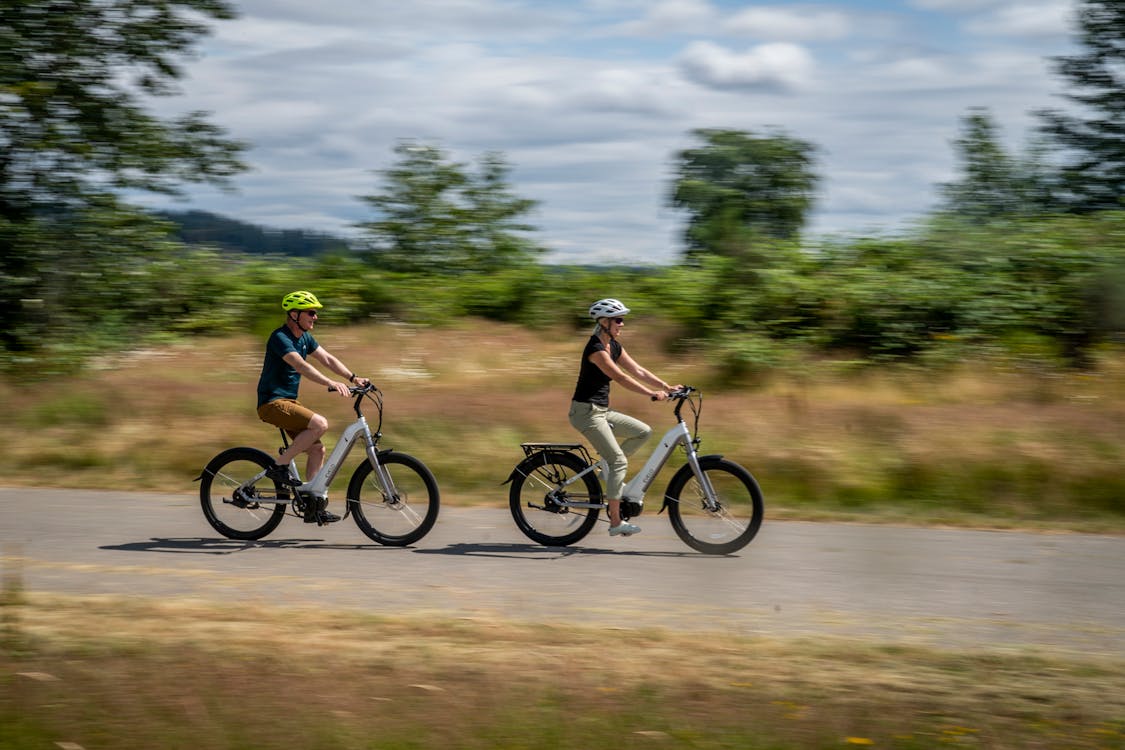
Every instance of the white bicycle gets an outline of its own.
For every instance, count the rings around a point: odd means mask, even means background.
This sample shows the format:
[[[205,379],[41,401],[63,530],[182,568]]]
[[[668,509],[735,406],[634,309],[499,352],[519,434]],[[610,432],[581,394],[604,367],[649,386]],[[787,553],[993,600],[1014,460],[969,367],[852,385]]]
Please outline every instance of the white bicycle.
[[[310,480],[293,489],[266,476],[266,469],[274,463],[266,452],[250,447],[237,447],[223,451],[210,461],[199,476],[201,505],[205,517],[214,529],[227,538],[242,540],[258,540],[277,528],[290,506],[295,516],[304,518],[311,502],[325,507],[329,487],[354,445],[362,440],[368,458],[357,466],[348,485],[344,519],[350,514],[362,532],[377,543],[392,546],[405,546],[418,541],[429,532],[436,520],[440,505],[438,485],[432,473],[418,458],[389,449],[378,449],[383,417],[382,393],[373,385],[350,388],[357,420],[347,428],[322,467]],[[373,433],[362,411],[364,399],[376,404],[378,412],[378,424]],[[291,476],[300,483],[300,476],[294,460],[288,465]],[[281,430],[282,441],[287,445],[287,435]]]
[[[646,493],[677,447],[686,452],[686,463],[672,477],[664,495],[660,513],[667,509],[671,525],[684,544],[706,554],[730,554],[748,545],[758,532],[764,516],[764,501],[757,481],[744,467],[719,455],[698,455],[698,428],[702,405],[702,394],[691,386],[668,394],[673,402],[676,421],[638,474],[624,486],[620,508],[623,521],[641,514]],[[546,546],[566,546],[581,540],[592,530],[605,503],[600,477],[608,469],[604,459],[594,461],[582,443],[521,443],[525,458],[513,469],[506,483],[510,482],[510,509],[517,526],[530,539]],[[690,432],[680,412],[686,402],[694,415],[694,429]]]

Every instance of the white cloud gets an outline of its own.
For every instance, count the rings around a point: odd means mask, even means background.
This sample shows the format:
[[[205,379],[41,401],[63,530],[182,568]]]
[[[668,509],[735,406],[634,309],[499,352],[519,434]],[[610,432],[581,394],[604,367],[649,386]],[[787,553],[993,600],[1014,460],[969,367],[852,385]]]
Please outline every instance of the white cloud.
[[[512,167],[513,192],[539,201],[536,241],[552,247],[555,259],[670,260],[678,255],[680,213],[666,206],[673,155],[689,144],[693,128],[719,127],[758,131],[772,126],[817,145],[823,183],[811,229],[832,232],[895,227],[933,206],[934,183],[950,179],[958,120],[971,106],[988,106],[1006,132],[1017,138],[1031,120],[1028,111],[1050,105],[1059,86],[1044,58],[1069,51],[1067,38],[1033,36],[1034,24],[1012,15],[1021,6],[1011,0],[922,0],[876,11],[833,0],[801,5],[635,0],[418,0],[409,4],[396,0],[241,0],[242,20],[218,24],[202,59],[188,63],[183,96],[156,102],[161,114],[203,108],[234,137],[250,141],[253,172],[236,178],[240,193],[227,196],[205,186],[188,186],[195,207],[273,226],[348,232],[350,224],[370,218],[370,209],[355,197],[377,191],[375,171],[392,165],[396,141],[414,139],[438,143],[457,161],[472,162],[486,150],[502,151]],[[1034,8],[1066,7],[1056,2],[1032,0]]]
[[[628,35],[692,34],[701,32],[713,26],[718,17],[717,12],[707,0],[660,0],[649,5],[646,12],[639,18],[626,21],[614,27],[614,31]]]
[[[1076,6],[1076,0],[912,0],[910,5],[922,9],[965,16],[961,22],[968,33],[985,36],[1018,37],[1036,38],[1064,36],[1071,33]]]
[[[743,52],[734,52],[711,42],[697,41],[688,46],[681,55],[679,62],[684,75],[691,80],[705,86],[723,89],[762,89],[786,91],[800,88],[809,82],[814,66],[813,58],[806,49],[798,45],[778,42],[761,45]]]
[[[977,11],[1004,4],[1011,0],[909,0],[908,5],[917,8],[925,10],[962,12],[960,11]]]
[[[1074,17],[1072,4],[1066,0],[1047,0],[1043,2],[1032,2],[1014,3],[1000,7],[985,15],[969,20],[966,24],[966,29],[972,34],[1023,37],[1054,37],[1072,33]]]
[[[763,39],[793,41],[838,39],[847,36],[851,29],[850,19],[845,13],[827,9],[810,9],[764,6],[751,8],[738,12],[725,22],[725,29],[734,33]]]
[[[237,7],[244,18],[255,20],[283,19],[303,24],[309,27],[332,27],[369,30],[378,34],[391,30],[404,35],[427,35],[436,31],[459,34],[493,33],[506,31],[526,34],[533,30],[548,32],[577,15],[566,3],[542,4],[523,2],[519,0],[418,0],[411,2],[396,0],[325,0],[318,2],[303,0],[239,0]]]

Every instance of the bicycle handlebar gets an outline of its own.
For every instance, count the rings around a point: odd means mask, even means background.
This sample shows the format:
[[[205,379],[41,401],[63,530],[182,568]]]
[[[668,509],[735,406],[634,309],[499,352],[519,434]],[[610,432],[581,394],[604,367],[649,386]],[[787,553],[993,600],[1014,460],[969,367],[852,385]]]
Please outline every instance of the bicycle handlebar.
[[[365,386],[349,386],[349,392],[353,395],[359,395],[364,393],[373,392],[378,390],[374,384],[369,382],[369,384]],[[335,392],[336,388],[330,386],[325,389],[329,392]]]
[[[691,386],[685,386],[679,390],[668,391],[667,394],[668,400],[675,399],[686,399],[691,393],[696,391],[697,389]],[[651,397],[651,400],[656,401],[656,397]]]

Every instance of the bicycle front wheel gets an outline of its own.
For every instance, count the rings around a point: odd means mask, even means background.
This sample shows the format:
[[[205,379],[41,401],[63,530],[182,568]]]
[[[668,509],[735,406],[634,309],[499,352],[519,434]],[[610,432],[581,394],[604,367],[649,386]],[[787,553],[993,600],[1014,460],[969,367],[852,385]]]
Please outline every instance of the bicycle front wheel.
[[[510,493],[510,510],[518,528],[529,538],[538,543],[549,546],[564,546],[575,543],[585,537],[596,523],[602,500],[601,485],[592,471],[574,483],[566,485],[567,481],[588,467],[585,462],[573,453],[544,451],[532,455],[520,463],[512,473]],[[599,507],[568,507],[565,502],[578,502],[595,504]]]
[[[288,489],[263,476],[256,484],[245,484],[268,467],[273,461],[266,453],[254,448],[240,447],[226,450],[212,459],[204,469],[200,477],[200,500],[203,513],[210,526],[227,538],[241,540],[258,540],[274,530],[283,519],[289,499]]]
[[[391,487],[384,487],[379,474],[366,459],[358,466],[350,481],[347,494],[350,510],[359,529],[372,540],[388,546],[406,546],[418,541],[428,533],[436,521],[440,503],[437,482],[430,470],[419,460],[409,455],[393,452],[379,453],[379,460],[390,480]]]
[[[703,488],[688,464],[682,467],[673,478],[666,492],[666,501],[672,526],[682,541],[697,551],[709,554],[730,554],[744,547],[751,542],[759,529],[764,515],[764,502],[759,486],[751,474],[739,464],[715,456],[699,458],[700,467],[714,490],[718,504],[714,510],[708,508]]]

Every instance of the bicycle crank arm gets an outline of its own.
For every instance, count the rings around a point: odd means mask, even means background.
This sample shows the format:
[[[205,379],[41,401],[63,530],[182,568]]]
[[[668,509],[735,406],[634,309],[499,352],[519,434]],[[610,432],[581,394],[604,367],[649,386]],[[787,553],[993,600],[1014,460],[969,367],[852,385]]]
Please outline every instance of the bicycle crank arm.
[[[555,511],[556,509],[567,508],[602,509],[608,507],[603,503],[575,502],[559,501],[554,508],[528,502],[527,507],[538,510]]]

